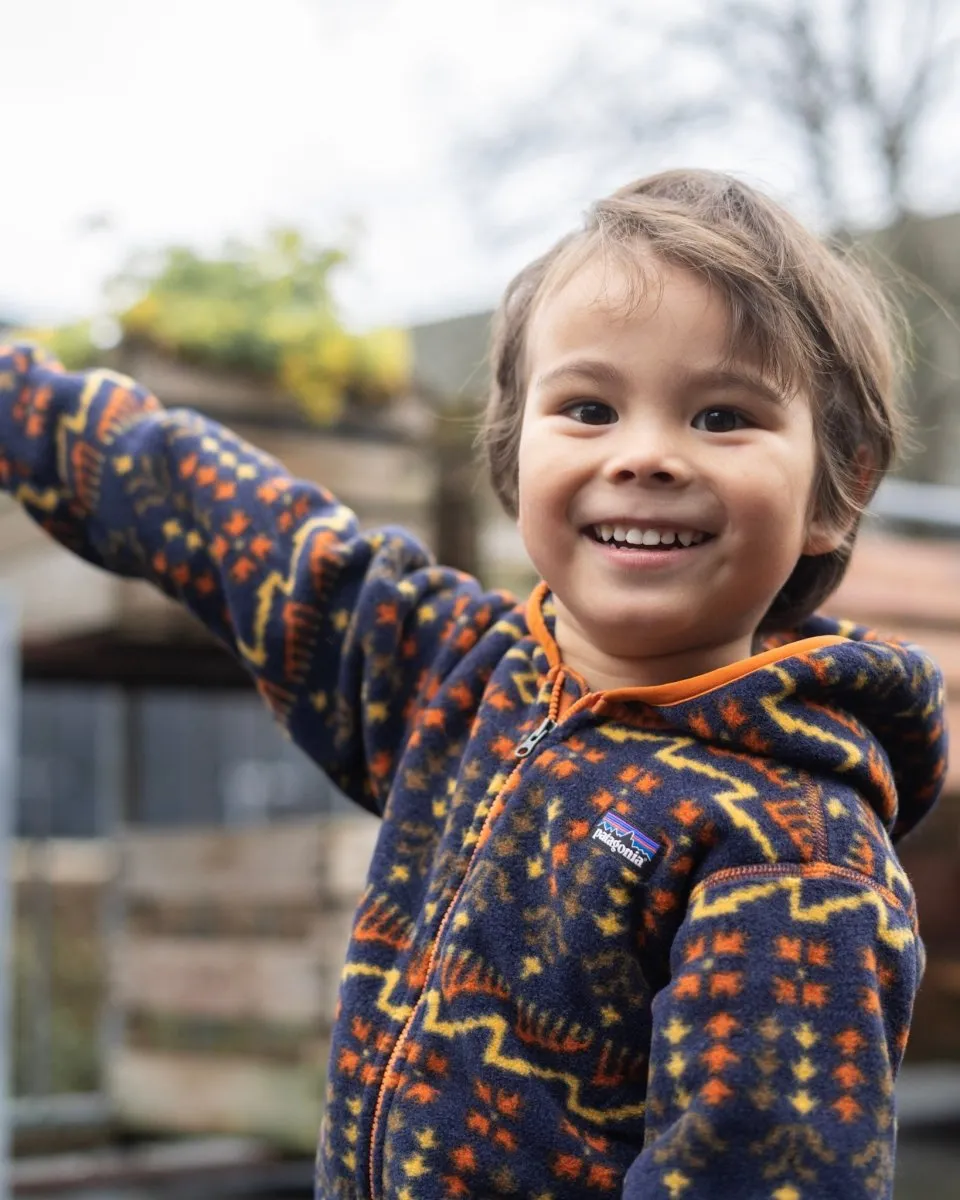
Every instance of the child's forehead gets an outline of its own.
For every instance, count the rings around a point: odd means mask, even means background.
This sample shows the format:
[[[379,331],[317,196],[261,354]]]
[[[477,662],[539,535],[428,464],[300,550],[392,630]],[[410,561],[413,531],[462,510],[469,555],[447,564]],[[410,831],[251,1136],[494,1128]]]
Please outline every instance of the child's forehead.
[[[797,366],[787,348],[764,336],[760,321],[744,320],[742,310],[736,316],[726,292],[693,267],[675,263],[658,256],[649,244],[639,240],[626,244],[588,244],[574,247],[558,258],[544,278],[530,313],[526,339],[527,372],[542,355],[557,351],[561,343],[584,338],[607,339],[657,315],[666,302],[668,309],[678,303],[695,316],[690,344],[712,350],[718,366],[750,366],[754,372],[775,382],[782,391],[793,391],[799,380]]]
[[[692,316],[691,331],[696,340],[722,342],[724,353],[730,348],[731,324],[729,307],[723,295],[691,270],[663,261],[650,254],[594,254],[568,265],[546,280],[531,314],[527,340],[528,350],[534,356],[555,351],[568,342],[618,337],[657,317],[664,309],[669,313],[679,307]]]
[[[664,287],[682,270],[656,256],[652,249],[641,242],[628,246],[609,246],[588,244],[571,248],[554,262],[542,282],[533,316],[558,307],[558,302],[565,307],[589,308],[608,316],[628,315],[642,305],[656,304],[662,295]]]

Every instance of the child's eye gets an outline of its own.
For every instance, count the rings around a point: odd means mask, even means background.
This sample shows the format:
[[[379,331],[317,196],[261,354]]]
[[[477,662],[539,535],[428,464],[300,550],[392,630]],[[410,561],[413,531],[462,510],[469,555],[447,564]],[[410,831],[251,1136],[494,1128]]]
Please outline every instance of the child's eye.
[[[694,418],[693,427],[711,433],[725,433],[747,427],[748,422],[738,411],[728,408],[715,408],[702,411]]]
[[[571,417],[576,421],[590,425],[602,425],[614,423],[618,419],[615,410],[605,403],[598,401],[585,400],[575,402],[564,408],[563,414]]]

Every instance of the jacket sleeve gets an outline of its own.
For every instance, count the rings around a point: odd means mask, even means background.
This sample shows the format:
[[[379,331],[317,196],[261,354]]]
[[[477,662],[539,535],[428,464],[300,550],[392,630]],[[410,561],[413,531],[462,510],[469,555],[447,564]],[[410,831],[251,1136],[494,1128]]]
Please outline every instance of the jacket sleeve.
[[[354,514],[322,488],[290,477],[279,463],[213,422],[187,411],[166,411],[152,395],[127,378],[105,371],[71,375],[33,347],[0,347],[0,483],[46,531],[83,558],[119,574],[147,579],[188,608],[240,658],[281,723],[348,795],[377,812],[389,788],[394,761],[418,709],[510,603],[506,595],[483,595],[472,578],[434,565],[426,549],[402,530],[360,533]]]
[[[671,981],[654,999],[645,1148],[626,1173],[623,1200],[832,1200],[874,1199],[892,1196],[895,1131],[893,1087],[905,1046],[923,953],[913,917],[895,896],[855,872],[819,864],[803,868],[785,865],[767,870],[730,870],[711,876],[697,887],[671,952]]]

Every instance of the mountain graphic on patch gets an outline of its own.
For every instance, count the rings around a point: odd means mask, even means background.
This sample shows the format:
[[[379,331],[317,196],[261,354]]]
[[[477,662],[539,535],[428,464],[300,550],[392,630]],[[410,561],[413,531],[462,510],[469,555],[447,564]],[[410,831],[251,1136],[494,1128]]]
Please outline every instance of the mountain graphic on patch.
[[[611,852],[645,874],[651,871],[662,850],[661,845],[614,812],[606,812],[595,824],[590,836],[591,840],[599,843]]]

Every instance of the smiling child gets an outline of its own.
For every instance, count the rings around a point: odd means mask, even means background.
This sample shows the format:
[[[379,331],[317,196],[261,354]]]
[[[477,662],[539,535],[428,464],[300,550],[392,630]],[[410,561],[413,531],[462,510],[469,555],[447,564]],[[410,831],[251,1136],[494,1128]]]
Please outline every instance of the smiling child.
[[[345,507],[222,428],[190,412],[166,412],[144,389],[107,371],[72,376],[28,346],[0,350],[0,480],[50,533],[96,564],[149,579],[184,603],[246,664],[280,723],[351,798],[384,818],[344,969],[317,1165],[316,1196],[328,1200],[456,1200],[461,1197],[794,1200],[891,1196],[895,1136],[894,1089],[923,962],[912,890],[891,845],[934,805],[945,770],[941,676],[921,651],[812,614],[843,576],[862,511],[895,455],[899,433],[893,327],[876,285],[759,193],[726,176],[682,170],[638,181],[595,205],[584,225],[518,275],[498,312],[484,444],[494,484],[543,580],[524,605],[442,565],[401,529],[361,532]]]

